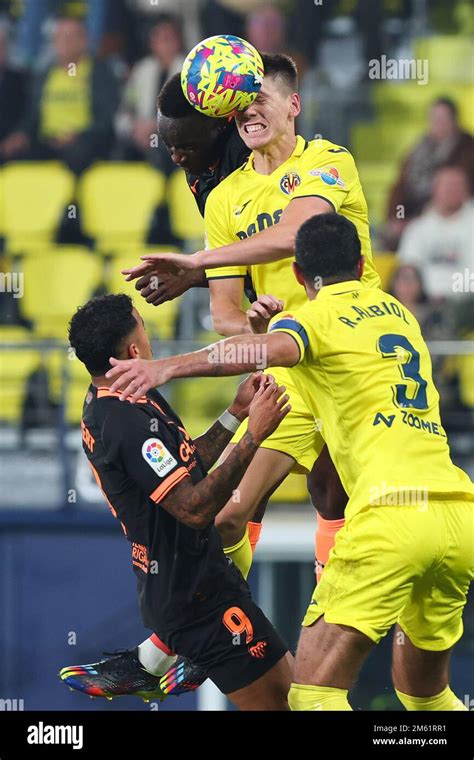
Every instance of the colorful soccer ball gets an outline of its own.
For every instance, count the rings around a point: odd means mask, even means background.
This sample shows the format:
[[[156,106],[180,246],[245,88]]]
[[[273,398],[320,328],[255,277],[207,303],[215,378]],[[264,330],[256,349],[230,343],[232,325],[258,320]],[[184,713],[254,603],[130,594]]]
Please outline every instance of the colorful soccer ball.
[[[216,35],[200,42],[190,51],[183,64],[181,75],[181,83],[183,91],[189,103],[202,113],[211,117],[224,117],[246,108],[255,100],[262,84],[264,71],[261,56],[251,44],[238,37],[230,35]]]

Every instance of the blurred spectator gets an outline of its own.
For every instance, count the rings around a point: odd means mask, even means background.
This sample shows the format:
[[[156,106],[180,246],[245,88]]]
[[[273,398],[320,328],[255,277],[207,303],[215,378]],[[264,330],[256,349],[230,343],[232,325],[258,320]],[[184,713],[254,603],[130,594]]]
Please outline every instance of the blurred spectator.
[[[245,36],[247,40],[256,47],[259,51],[271,53],[281,53],[286,45],[286,20],[284,15],[278,7],[270,4],[266,4],[259,7],[249,14],[246,21]]]
[[[0,164],[9,159],[9,137],[18,129],[19,123],[24,114],[26,103],[27,88],[26,75],[10,67],[8,61],[8,29],[7,25],[0,25]]]
[[[470,197],[468,177],[461,167],[445,167],[437,171],[434,179],[431,203],[425,212],[407,226],[400,241],[399,258],[401,262],[418,266],[425,274],[426,290],[430,298],[445,298],[453,296],[455,275],[462,276],[465,271],[472,270],[474,230],[474,204]]]
[[[447,98],[439,98],[432,104],[429,114],[429,128],[427,133],[409,155],[402,166],[400,176],[390,194],[388,212],[387,247],[396,249],[401,234],[407,223],[421,212],[429,199],[434,174],[439,167],[452,165],[464,167],[467,175],[471,194],[474,194],[474,138],[469,134],[461,130],[458,120],[457,108],[454,102]]]
[[[163,157],[157,147],[152,145],[152,135],[156,135],[156,103],[158,94],[167,80],[174,74],[180,71],[183,60],[183,43],[180,23],[176,18],[167,14],[162,14],[161,18],[152,27],[149,34],[149,42],[151,54],[136,64],[132,69],[122,97],[122,101],[115,120],[116,131],[120,141],[121,157],[125,159],[137,160],[145,158],[155,165],[161,165]]]
[[[308,66],[308,62],[302,54],[295,50],[289,49],[287,39],[287,23],[285,15],[282,10],[273,4],[267,3],[258,7],[248,15],[245,30],[244,37],[260,51],[270,53],[284,53],[291,56],[297,65],[300,77],[302,77]]]
[[[410,264],[402,264],[395,272],[388,290],[393,295],[414,314],[420,325],[423,336],[426,340],[451,340],[455,329],[454,302],[440,302],[429,298],[425,289],[421,272],[417,267]],[[452,380],[455,373],[454,369],[449,374],[446,370],[446,362],[445,357],[438,355],[432,355],[432,362],[434,379],[442,400],[443,408],[450,408],[455,404],[457,394],[455,385]]]
[[[420,271],[416,266],[409,264],[403,264],[397,268],[394,274],[388,291],[393,295],[414,314],[420,324],[425,339],[438,339],[450,337],[452,333],[452,318],[448,310],[438,302],[432,301],[428,298]]]
[[[204,36],[210,36],[201,32],[199,13],[201,0],[125,0],[126,5],[132,11],[139,23],[148,26],[153,23],[156,16],[165,13],[172,14],[182,19],[183,25],[183,33],[185,42],[186,50],[190,49]]]
[[[203,0],[203,4],[201,14],[201,19],[204,37],[220,34],[232,34],[245,38],[245,16],[257,7],[263,0]]]
[[[17,30],[16,43],[16,56],[20,65],[27,67],[34,66],[37,60],[42,44],[42,32],[45,21],[51,16],[60,14],[63,0],[23,0],[23,12],[20,17]],[[98,51],[104,31],[110,0],[82,0],[82,7],[79,12],[83,14],[87,28],[90,51],[94,54]]]
[[[107,157],[113,131],[113,120],[118,98],[118,84],[106,63],[91,58],[87,52],[87,33],[81,21],[73,19],[57,19],[53,40],[56,62],[36,78],[24,129],[9,137],[7,149],[13,144],[15,150],[10,150],[10,157],[34,160],[61,159],[76,173],[80,173],[95,160]]]

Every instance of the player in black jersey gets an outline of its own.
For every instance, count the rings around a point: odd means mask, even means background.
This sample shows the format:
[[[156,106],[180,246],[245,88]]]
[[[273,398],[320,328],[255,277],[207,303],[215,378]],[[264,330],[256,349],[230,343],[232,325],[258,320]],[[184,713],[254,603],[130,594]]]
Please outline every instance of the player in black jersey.
[[[141,319],[128,296],[122,294],[96,297],[79,309],[71,320],[69,338],[78,358],[85,364],[93,378],[85,399],[82,422],[83,448],[98,483],[114,516],[120,521],[131,546],[143,623],[154,631],[168,651],[191,658],[240,709],[287,710],[286,696],[291,681],[290,660],[287,648],[251,598],[249,588],[236,566],[226,558],[213,520],[232,495],[261,442],[275,429],[289,410],[284,392],[268,376],[253,376],[242,383],[233,404],[206,433],[194,440],[160,393],[152,389],[135,404],[119,401],[119,394],[110,392],[105,374],[110,367],[109,356],[151,358],[151,347]],[[207,474],[231,438],[233,423],[249,415],[249,431],[225,462]]]
[[[158,98],[158,108],[157,123],[159,138],[163,141],[174,163],[185,171],[186,179],[201,214],[204,215],[205,204],[210,193],[221,181],[244,163],[251,152],[239,136],[234,119],[222,118],[211,118],[201,114],[188,103],[182,92],[179,73],[173,76],[163,87]],[[157,305],[177,297],[192,287],[209,287],[204,272],[185,272],[179,277],[163,274],[157,288],[150,287],[150,278],[145,277],[137,282],[137,287],[148,302]],[[251,303],[257,299],[248,276],[245,283],[246,296]]]

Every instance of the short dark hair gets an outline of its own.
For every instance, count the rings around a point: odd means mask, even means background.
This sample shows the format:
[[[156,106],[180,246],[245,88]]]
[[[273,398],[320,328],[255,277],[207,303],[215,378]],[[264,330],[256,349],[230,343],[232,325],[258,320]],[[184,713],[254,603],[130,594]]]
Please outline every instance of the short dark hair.
[[[180,73],[176,73],[164,84],[158,96],[157,103],[158,110],[164,117],[175,119],[198,115],[199,112],[188,102],[183,92],[181,85],[181,78]]]
[[[458,116],[458,107],[454,100],[446,96],[442,96],[435,99],[431,104],[431,108],[436,106],[441,105],[447,108],[451,113],[452,117],[456,120]]]
[[[320,277],[324,280],[330,278],[341,279],[354,278],[357,274],[357,268],[361,255],[361,246],[355,225],[344,216],[334,213],[317,214],[309,219],[299,228],[296,238],[295,249],[295,259],[305,279],[314,282],[316,277]]]
[[[111,294],[94,297],[85,304],[77,309],[70,322],[68,333],[70,344],[74,349],[77,357],[83,362],[92,376],[104,375],[111,367],[108,359],[112,356],[119,356],[123,348],[124,341],[133,331],[137,326],[137,321],[132,313],[133,303],[129,295],[122,294]]]
[[[298,70],[295,62],[290,56],[283,54],[276,54],[262,53],[261,55],[264,68],[264,76],[280,77],[291,92],[296,92],[298,89]]]

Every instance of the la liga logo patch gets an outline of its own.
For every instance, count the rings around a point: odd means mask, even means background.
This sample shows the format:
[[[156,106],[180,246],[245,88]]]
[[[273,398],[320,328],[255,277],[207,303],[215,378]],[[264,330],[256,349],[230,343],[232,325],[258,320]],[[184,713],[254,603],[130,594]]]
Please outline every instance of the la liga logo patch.
[[[298,173],[290,171],[283,176],[280,182],[280,189],[287,195],[291,195],[301,183],[301,179]]]
[[[142,456],[147,463],[156,473],[159,477],[163,477],[167,474],[177,465],[177,461],[160,439],[154,438],[149,438],[142,444]]]
[[[329,167],[331,168],[317,169],[312,170],[308,173],[312,176],[320,177],[323,182],[328,185],[332,186],[337,185],[341,187],[345,187],[345,183],[340,176],[338,170],[334,167]]]

